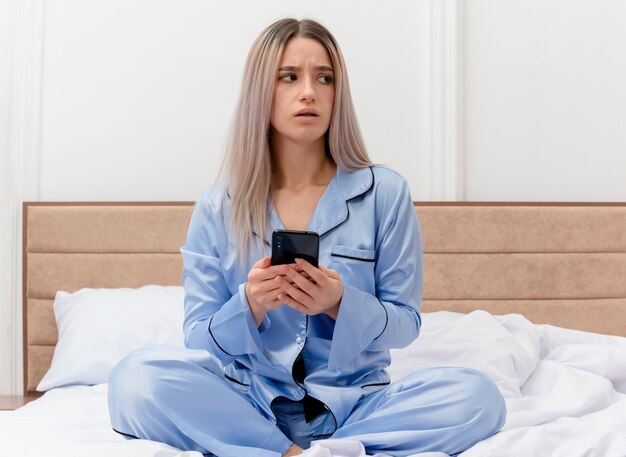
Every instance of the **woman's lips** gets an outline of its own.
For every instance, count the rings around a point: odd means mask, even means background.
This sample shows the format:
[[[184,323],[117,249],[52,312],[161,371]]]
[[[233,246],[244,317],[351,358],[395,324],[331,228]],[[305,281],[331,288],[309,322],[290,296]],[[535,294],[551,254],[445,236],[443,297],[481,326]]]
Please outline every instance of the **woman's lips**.
[[[319,116],[317,112],[315,110],[307,109],[302,109],[295,114],[296,117],[317,117]]]

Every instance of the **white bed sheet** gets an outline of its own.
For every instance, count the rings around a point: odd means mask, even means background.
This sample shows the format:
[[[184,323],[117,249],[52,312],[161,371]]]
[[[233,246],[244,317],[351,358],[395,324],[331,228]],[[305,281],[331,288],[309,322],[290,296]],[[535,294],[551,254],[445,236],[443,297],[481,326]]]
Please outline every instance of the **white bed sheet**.
[[[593,456],[626,457],[626,339],[564,329],[547,325],[534,325],[519,315],[493,316],[480,310],[466,315],[446,312],[424,313],[422,334],[410,347],[393,351],[390,372],[394,381],[417,369],[433,366],[465,366],[482,370],[496,382],[505,397],[508,410],[507,421],[502,431],[461,454],[462,457],[542,456],[585,457]],[[122,457],[201,457],[198,452],[182,452],[164,444],[145,440],[126,440],[112,431],[109,423],[106,398],[107,384],[93,386],[78,386],[53,389],[37,400],[15,411],[0,412],[0,456],[51,457],[117,456]],[[309,457],[361,457],[365,455],[359,442],[338,442],[330,440],[317,444],[303,454]],[[426,453],[431,456],[446,454]]]

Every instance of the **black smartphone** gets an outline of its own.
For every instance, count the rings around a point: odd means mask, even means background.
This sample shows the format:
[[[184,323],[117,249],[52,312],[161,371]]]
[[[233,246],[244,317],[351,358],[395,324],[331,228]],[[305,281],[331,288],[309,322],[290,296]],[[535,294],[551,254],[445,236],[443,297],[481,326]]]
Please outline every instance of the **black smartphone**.
[[[300,258],[307,261],[315,267],[318,267],[319,245],[319,237],[318,233],[310,231],[282,230],[275,230],[272,235],[272,248],[271,265],[295,263],[295,258]]]

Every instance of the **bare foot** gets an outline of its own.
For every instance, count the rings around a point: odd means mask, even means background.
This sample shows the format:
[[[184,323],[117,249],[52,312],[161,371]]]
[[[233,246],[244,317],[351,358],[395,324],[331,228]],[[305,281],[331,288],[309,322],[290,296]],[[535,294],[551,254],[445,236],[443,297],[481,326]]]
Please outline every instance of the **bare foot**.
[[[300,455],[303,450],[303,449],[298,446],[294,444],[292,444],[283,455],[283,457],[288,457]]]

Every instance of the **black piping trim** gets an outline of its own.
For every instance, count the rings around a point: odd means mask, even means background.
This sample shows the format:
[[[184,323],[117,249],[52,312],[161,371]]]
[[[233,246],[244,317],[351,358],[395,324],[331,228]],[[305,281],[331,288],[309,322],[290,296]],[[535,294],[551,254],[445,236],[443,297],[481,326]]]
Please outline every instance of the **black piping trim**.
[[[137,436],[121,432],[112,427],[112,430],[117,433],[123,436],[124,436],[135,439],[142,439],[138,437]]]
[[[381,386],[390,385],[391,381],[385,381],[387,382],[374,383],[362,385],[361,388],[372,387],[377,386]]]
[[[224,373],[224,377],[228,380],[235,383],[245,387],[249,387],[249,384],[244,384],[246,383],[241,382],[234,378]]]
[[[333,432],[334,433],[320,434],[316,435],[312,435],[311,438],[316,439],[328,437],[333,435],[335,433]]]
[[[375,175],[372,169],[372,166],[368,166],[369,169],[372,176],[372,181],[369,188],[366,189],[362,192],[346,200],[345,201],[347,209],[347,215],[345,219],[329,229],[324,232],[318,234],[320,237],[330,232],[340,226],[348,220],[350,216],[349,207],[347,204],[350,201],[356,198],[364,195],[368,193],[373,189],[375,182]],[[268,240],[262,239],[266,245],[272,245]],[[256,231],[252,230],[253,234],[260,238]],[[356,259],[359,260],[364,260],[362,259]],[[227,192],[228,194],[228,187]]]
[[[332,253],[331,254],[332,257],[337,257],[349,259],[366,262],[374,262],[377,260],[375,259],[366,259],[350,256],[340,254]]]
[[[211,317],[208,324],[208,330],[213,340],[220,350],[221,350],[226,354],[229,356],[233,357],[235,356],[231,354],[224,350],[219,344],[215,338],[211,331],[211,325],[213,318],[213,316],[211,316]]]
[[[298,354],[296,358],[300,356],[304,350],[308,341],[308,328],[309,316],[305,314],[305,331],[306,337],[305,342],[301,350]],[[296,380],[293,374],[293,365],[292,363],[291,370],[292,378],[296,384],[297,385],[304,390],[306,396],[307,392],[304,386],[304,380],[303,378],[303,383],[301,384]],[[306,368],[305,370],[305,380],[306,378]],[[295,359],[294,362],[295,364]]]
[[[384,332],[388,324],[388,313],[385,307],[380,299],[377,298],[378,300],[385,312],[386,318],[384,327],[380,334],[375,338],[374,337],[374,341],[380,337]]]
[[[335,415],[331,408],[319,399],[315,399],[322,403],[327,411],[330,413],[333,419],[334,423],[334,430],[330,433],[326,434],[312,435],[312,438],[323,437],[331,436],[337,431],[338,427],[338,423]]]
[[[372,175],[372,181],[370,187],[361,193],[350,198],[346,200],[347,214],[346,218],[335,226],[322,233],[318,234],[321,236],[325,235],[340,226],[348,220],[350,216],[349,205],[347,205],[348,202],[356,198],[364,195],[368,193],[373,189],[375,182],[375,176],[371,166],[370,165],[369,169]]]

